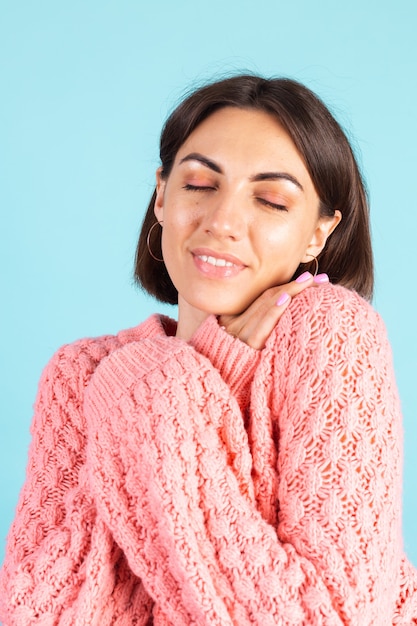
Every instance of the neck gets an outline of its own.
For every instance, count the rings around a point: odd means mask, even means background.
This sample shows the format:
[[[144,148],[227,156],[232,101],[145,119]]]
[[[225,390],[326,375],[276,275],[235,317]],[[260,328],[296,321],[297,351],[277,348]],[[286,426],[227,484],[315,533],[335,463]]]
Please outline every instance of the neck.
[[[210,314],[195,308],[190,305],[179,296],[178,301],[178,322],[176,336],[187,342],[189,341],[200,326]]]

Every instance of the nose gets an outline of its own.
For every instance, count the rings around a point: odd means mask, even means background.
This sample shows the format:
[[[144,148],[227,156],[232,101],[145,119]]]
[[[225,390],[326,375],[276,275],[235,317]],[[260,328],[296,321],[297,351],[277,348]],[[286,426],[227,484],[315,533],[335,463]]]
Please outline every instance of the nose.
[[[246,230],[246,217],[243,199],[238,196],[240,195],[232,191],[220,195],[213,199],[213,205],[205,212],[204,219],[204,227],[206,232],[211,234],[214,238],[225,238],[233,240],[239,240],[243,237]]]

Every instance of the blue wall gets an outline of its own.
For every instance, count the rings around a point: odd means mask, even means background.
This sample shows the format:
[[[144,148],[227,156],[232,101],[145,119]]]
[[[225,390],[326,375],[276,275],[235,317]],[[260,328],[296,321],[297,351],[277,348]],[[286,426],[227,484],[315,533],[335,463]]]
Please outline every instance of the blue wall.
[[[163,119],[187,86],[223,72],[246,69],[294,77],[306,83],[325,99],[354,140],[370,189],[377,274],[375,305],[386,321],[393,348],[404,414],[405,434],[404,526],[406,550],[417,565],[417,492],[417,422],[416,418],[417,340],[415,304],[417,208],[416,204],[417,128],[415,119],[417,84],[416,10],[413,0],[392,2],[352,0],[348,3],[265,0],[157,1],[144,8],[140,0],[75,0],[71,2],[3,0],[0,10],[0,127],[1,295],[0,494],[0,562],[4,541],[24,476],[32,406],[41,369],[58,346],[82,336],[113,332],[142,320],[158,307],[132,287],[131,273],[135,242],[145,206],[152,190],[157,159],[157,141]]]

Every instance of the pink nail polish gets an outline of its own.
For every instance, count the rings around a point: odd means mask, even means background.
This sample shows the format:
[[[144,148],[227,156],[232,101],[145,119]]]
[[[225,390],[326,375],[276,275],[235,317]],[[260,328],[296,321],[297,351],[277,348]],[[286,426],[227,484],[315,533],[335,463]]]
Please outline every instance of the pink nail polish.
[[[323,274],[319,274],[314,277],[314,282],[318,284],[323,284],[329,282],[329,278],[327,274],[325,273],[321,273]]]
[[[279,298],[276,303],[277,306],[281,306],[287,302],[290,298],[289,294],[288,294],[284,292]]]
[[[298,277],[297,278],[294,282],[301,283],[305,282],[312,278],[312,274],[310,272],[306,271]]]

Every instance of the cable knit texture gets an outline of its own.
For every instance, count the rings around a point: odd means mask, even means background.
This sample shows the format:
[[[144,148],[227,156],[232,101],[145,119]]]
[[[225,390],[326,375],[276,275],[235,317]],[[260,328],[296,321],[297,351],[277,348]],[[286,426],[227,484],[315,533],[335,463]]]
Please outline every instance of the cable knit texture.
[[[226,334],[210,316],[188,344],[175,337],[175,322],[155,316],[134,329],[96,339],[83,340],[59,350],[44,371],[36,404],[27,476],[11,531],[0,583],[0,615],[5,626],[52,625],[261,626],[409,626],[417,624],[417,572],[404,556],[401,535],[401,504],[402,424],[389,347],[383,323],[373,309],[354,293],[332,285],[306,290],[294,299],[261,352]]]

